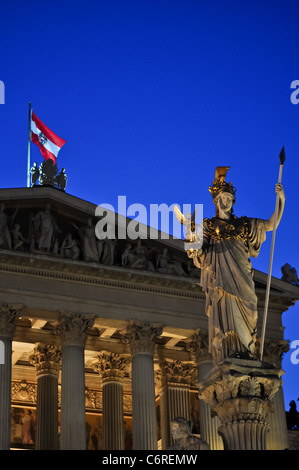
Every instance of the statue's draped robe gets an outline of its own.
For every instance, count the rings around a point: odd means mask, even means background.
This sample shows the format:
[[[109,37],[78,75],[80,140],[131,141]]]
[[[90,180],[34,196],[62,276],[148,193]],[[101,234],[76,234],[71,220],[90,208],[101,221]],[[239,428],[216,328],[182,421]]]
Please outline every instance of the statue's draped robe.
[[[55,228],[56,228],[53,217],[50,212],[46,211],[40,211],[36,217],[35,222],[39,228],[40,236],[38,242],[38,248],[43,249],[50,250],[53,242]]]
[[[194,259],[194,264],[201,268],[201,285],[206,295],[206,312],[209,318],[210,351],[215,358],[215,352],[226,348],[225,354],[232,354],[239,351],[237,350],[254,352],[256,335],[257,319],[257,299],[253,279],[253,273],[250,256],[257,257],[262,243],[266,239],[265,220],[244,217],[238,218],[234,216],[232,220],[228,222],[216,217],[203,220],[203,250],[202,255]]]

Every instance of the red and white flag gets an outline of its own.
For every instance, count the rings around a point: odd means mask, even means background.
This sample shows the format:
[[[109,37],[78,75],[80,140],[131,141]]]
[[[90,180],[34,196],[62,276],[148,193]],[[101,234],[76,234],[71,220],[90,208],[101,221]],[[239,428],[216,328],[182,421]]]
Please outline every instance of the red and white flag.
[[[39,147],[42,154],[45,160],[52,159],[55,165],[58,153],[61,148],[66,142],[52,131],[32,112],[31,119],[31,141],[35,143]]]

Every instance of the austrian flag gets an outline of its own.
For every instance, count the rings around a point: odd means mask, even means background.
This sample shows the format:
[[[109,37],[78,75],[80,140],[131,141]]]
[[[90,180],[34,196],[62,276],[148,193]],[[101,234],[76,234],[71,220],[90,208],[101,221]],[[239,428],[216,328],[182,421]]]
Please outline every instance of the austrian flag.
[[[45,160],[52,159],[55,165],[58,153],[61,148],[66,142],[52,131],[32,112],[31,119],[31,141],[35,143],[39,147],[42,154]]]

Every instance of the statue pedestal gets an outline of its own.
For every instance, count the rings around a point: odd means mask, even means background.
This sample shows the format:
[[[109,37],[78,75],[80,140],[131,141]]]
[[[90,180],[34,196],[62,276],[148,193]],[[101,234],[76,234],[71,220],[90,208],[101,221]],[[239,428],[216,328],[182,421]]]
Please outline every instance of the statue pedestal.
[[[199,390],[199,398],[210,404],[212,411],[212,416],[218,416],[220,420],[218,431],[222,438],[225,450],[266,450],[266,434],[269,430],[269,425],[267,421],[267,414],[273,411],[271,400],[282,385],[281,376],[284,372],[280,369],[276,369],[270,364],[256,360],[248,360],[233,358],[228,358],[211,370],[206,378],[198,384]]]

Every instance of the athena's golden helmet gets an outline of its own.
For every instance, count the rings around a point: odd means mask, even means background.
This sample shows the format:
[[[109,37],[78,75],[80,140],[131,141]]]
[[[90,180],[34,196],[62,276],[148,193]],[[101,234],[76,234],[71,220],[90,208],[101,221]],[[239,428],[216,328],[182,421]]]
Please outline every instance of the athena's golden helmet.
[[[226,192],[231,194],[235,196],[236,189],[232,186],[232,182],[228,183],[225,181],[226,175],[227,172],[230,167],[217,167],[215,173],[215,179],[213,182],[212,186],[209,187],[209,191],[212,195],[213,199],[221,193]]]

